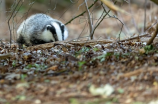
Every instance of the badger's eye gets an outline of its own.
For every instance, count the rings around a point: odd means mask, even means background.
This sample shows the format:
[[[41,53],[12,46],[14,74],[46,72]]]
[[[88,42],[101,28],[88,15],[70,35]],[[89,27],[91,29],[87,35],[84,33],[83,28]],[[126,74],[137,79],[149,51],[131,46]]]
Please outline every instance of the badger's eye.
[[[48,25],[46,26],[47,30],[50,30],[51,27],[52,26]]]

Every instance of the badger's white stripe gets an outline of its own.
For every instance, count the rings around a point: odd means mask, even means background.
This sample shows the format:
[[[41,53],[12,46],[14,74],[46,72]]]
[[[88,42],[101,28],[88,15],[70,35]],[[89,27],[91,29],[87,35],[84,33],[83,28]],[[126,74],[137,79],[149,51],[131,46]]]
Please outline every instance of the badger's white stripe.
[[[64,30],[64,40],[66,40],[68,36],[68,31],[66,30]]]
[[[50,23],[55,27],[55,30],[59,41],[62,41],[62,32],[60,27],[58,23],[54,22]]]

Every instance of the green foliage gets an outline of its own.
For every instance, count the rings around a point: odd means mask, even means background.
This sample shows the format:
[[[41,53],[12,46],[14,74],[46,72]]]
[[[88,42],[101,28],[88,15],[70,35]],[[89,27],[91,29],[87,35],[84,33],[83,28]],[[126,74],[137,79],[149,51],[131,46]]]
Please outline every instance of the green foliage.
[[[91,49],[88,47],[82,47],[81,50],[80,49],[78,53],[82,53],[87,52]]]
[[[24,95],[18,95],[14,97],[13,100],[25,100],[26,98],[26,96]]]
[[[154,45],[148,45],[144,47],[146,55],[147,54],[154,52],[155,52],[155,50],[153,46]]]
[[[101,61],[99,62],[101,62],[105,61],[106,57],[111,56],[113,54],[108,52],[105,54],[103,54],[92,59],[95,60],[97,59]]]
[[[135,102],[132,104],[145,104],[142,102]]]
[[[27,74],[21,74],[20,78],[21,76],[21,81],[24,81],[27,76]]]
[[[120,57],[125,58],[131,55],[131,53],[127,53],[129,52],[125,53],[114,53],[114,55],[116,58],[117,59],[122,58]]]
[[[48,67],[46,65],[42,64],[28,64],[25,68],[27,69],[36,68],[36,70],[46,69]]]
[[[87,62],[83,61],[79,61],[78,63],[79,69],[80,71],[82,68],[82,66]]]
[[[95,51],[95,52],[99,50],[99,49],[95,47],[95,48],[92,49]]]
[[[13,60],[12,62],[12,66],[15,67],[16,67],[16,60]]]
[[[47,79],[45,80],[44,81],[44,82],[49,83],[51,81]]]
[[[130,56],[130,53],[126,52],[128,53],[124,53],[123,52],[122,57]]]
[[[114,53],[114,55],[116,58],[117,59],[121,58],[120,57],[120,53]]]
[[[121,89],[116,90],[121,94],[124,93],[124,90],[120,88]]]
[[[88,47],[82,47],[79,51],[75,52],[75,56],[77,57],[79,55],[89,51],[91,49]]]
[[[70,103],[71,104],[80,104],[80,102],[75,98],[71,98],[69,99]]]

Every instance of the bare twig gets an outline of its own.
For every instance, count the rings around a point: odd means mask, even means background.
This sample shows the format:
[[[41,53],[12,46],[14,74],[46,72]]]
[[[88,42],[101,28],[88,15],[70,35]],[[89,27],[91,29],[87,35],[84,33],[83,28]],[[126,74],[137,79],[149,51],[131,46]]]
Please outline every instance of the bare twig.
[[[83,14],[87,12],[85,11],[80,14],[76,16],[70,20],[66,23],[64,24],[66,25],[70,23],[77,18],[83,15],[85,15]],[[98,0],[95,0],[93,4],[92,5],[88,7],[88,9],[92,8],[94,5]]]
[[[146,7],[147,3],[147,0],[145,0],[144,9],[144,28],[143,33],[145,31],[146,27],[146,13],[147,5]]]
[[[72,4],[73,3],[75,3],[79,1],[74,2],[76,1],[70,0]]]
[[[124,24],[122,21],[115,16],[110,16],[109,14],[110,10],[107,12],[104,6],[102,5],[103,8],[106,13],[103,17],[101,21],[100,22],[100,23],[96,24],[99,25],[100,24],[105,17],[105,16],[109,15],[108,16],[116,19],[120,21],[121,25],[122,24],[120,33],[119,34],[119,42],[120,40],[120,35],[122,31]],[[114,2],[115,5],[117,2]],[[95,26],[97,27],[99,26]],[[96,29],[96,28],[95,27],[95,29]]]
[[[92,18],[91,20],[90,12],[88,8],[87,0],[83,1],[85,2],[86,11],[87,11],[88,20],[90,31],[90,38],[93,39],[93,34],[92,36],[93,29]]]
[[[154,33],[147,43],[147,45],[149,45],[153,43],[153,41],[158,33],[158,24],[157,22],[155,33],[154,31]],[[158,22],[158,20],[156,21]]]
[[[19,0],[16,6],[12,12],[12,13],[9,19],[8,20],[8,25],[10,33],[10,46],[11,48],[12,38],[12,34],[10,25],[10,21],[16,9],[21,1],[22,0]]]
[[[85,28],[87,24],[87,22],[86,22],[83,29],[77,39],[78,40],[85,29]]]
[[[131,0],[129,0],[129,6],[132,18],[133,23],[138,33],[139,33],[139,30],[135,21],[133,12],[131,6]]]
[[[141,35],[127,39],[120,40],[120,42],[123,42],[132,40],[137,39],[141,37],[144,37],[150,34],[144,34],[142,35]]]
[[[36,1],[36,0],[33,1],[33,2],[28,5],[30,5],[26,13],[23,13],[25,14],[21,17],[19,22],[18,21],[18,25],[20,21],[25,17],[27,18],[28,16],[28,14],[32,7]]]
[[[103,10],[104,8],[104,12],[106,12],[106,14],[102,17],[100,21],[97,22],[99,23],[96,23],[93,30],[92,35],[93,37],[94,32],[96,29],[104,19],[109,13],[110,11],[110,9],[107,13],[106,11],[104,7]]]
[[[122,24],[120,33],[119,34],[119,40],[120,42],[120,37],[124,24],[119,18],[115,17],[112,18],[115,18],[120,21],[121,25]]]
[[[17,14],[18,13],[24,2],[21,3],[21,5],[19,7],[16,12],[14,13],[14,15],[12,16],[13,30],[16,28],[14,27],[14,19]],[[14,34],[14,31],[13,31],[13,34]],[[14,37],[15,40],[16,38]],[[16,36],[16,35],[15,35]]]

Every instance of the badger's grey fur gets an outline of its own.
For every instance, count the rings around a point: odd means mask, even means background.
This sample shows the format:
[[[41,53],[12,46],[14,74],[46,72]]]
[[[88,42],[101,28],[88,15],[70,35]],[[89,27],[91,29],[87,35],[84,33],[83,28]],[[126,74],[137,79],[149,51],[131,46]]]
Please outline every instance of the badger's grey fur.
[[[29,18],[22,22],[17,31],[17,42],[21,48],[22,43],[23,44],[27,45],[25,46],[30,46],[40,44],[46,43],[50,42],[59,41],[65,40],[68,36],[68,31],[65,25],[61,22],[57,20],[52,18],[49,16],[45,14],[36,14],[29,17]]]

